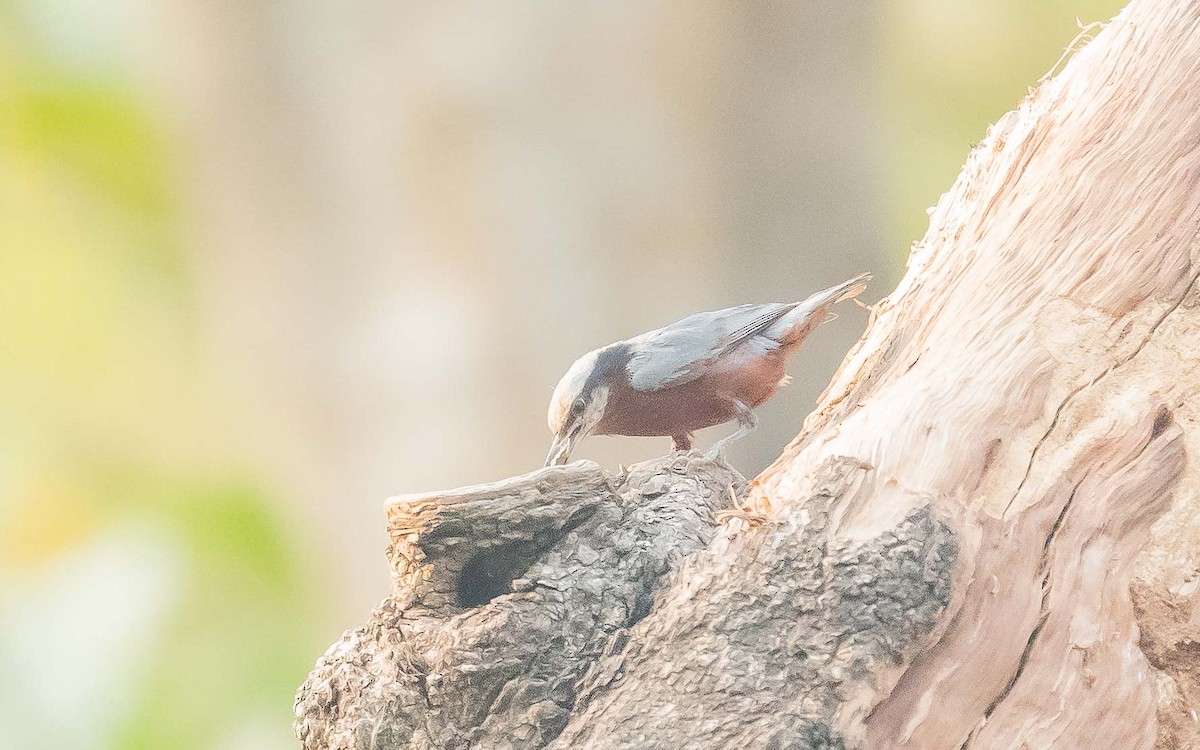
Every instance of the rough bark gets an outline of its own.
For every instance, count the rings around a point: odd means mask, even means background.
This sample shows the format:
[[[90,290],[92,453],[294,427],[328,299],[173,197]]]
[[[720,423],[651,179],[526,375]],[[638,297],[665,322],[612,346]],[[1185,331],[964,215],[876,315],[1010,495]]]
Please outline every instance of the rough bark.
[[[990,129],[934,212],[898,289],[875,306],[873,320],[796,438],[776,463],[746,487],[746,503],[762,511],[761,524],[734,513],[713,531],[729,473],[694,456],[645,466],[616,479],[587,464],[537,472],[504,485],[392,505],[394,593],[366,627],[350,634],[324,656],[298,697],[298,730],[307,747],[804,748],[1168,748],[1200,746],[1196,713],[1200,706],[1200,477],[1188,457],[1197,449],[1200,357],[1200,2],[1136,0],[1054,76]],[[462,573],[481,553],[492,562],[491,592],[514,588],[478,607],[460,597]]]
[[[395,593],[374,612],[370,624],[347,634],[322,657],[297,699],[297,733],[308,748],[388,748],[543,747],[563,728],[576,699],[576,686],[586,669],[607,650],[620,650],[632,625],[647,615],[657,583],[687,555],[704,547],[714,535],[713,511],[726,507],[745,482],[724,464],[689,454],[638,466],[614,477],[586,460],[499,482],[445,493],[395,498],[388,503],[389,552]]]

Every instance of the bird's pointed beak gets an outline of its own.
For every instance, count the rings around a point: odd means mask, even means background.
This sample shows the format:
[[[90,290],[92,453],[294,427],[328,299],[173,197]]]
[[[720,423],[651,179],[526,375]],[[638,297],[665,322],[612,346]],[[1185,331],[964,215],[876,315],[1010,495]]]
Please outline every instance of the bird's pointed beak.
[[[575,440],[570,436],[570,432],[565,434],[557,434],[553,439],[545,464],[545,466],[561,465],[566,463],[574,446]]]

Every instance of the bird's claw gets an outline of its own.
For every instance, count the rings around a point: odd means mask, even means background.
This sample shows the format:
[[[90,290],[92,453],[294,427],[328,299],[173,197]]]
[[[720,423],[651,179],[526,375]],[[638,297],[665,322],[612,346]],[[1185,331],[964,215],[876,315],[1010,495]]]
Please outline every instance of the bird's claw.
[[[691,450],[686,451],[676,451],[671,454],[671,459],[669,464],[669,468],[673,473],[680,474],[685,474],[691,459]]]
[[[728,463],[725,451],[727,440],[721,440],[716,443],[707,450],[703,455],[706,460],[714,462],[718,461]]]

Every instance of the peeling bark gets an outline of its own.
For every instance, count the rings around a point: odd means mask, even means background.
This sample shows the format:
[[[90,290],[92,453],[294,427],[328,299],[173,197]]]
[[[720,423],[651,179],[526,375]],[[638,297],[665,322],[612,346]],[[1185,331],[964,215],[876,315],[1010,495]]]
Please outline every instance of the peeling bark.
[[[1200,746],[1200,478],[1190,458],[1200,446],[1200,263],[1200,1],[1136,0],[1072,60],[990,130],[934,212],[898,289],[874,307],[872,322],[781,459],[746,487],[725,467],[688,454],[641,466],[628,476],[610,477],[590,463],[545,470],[497,485],[396,502],[389,510],[395,590],[366,627],[350,633],[323,657],[297,697],[298,731],[306,747],[803,748],[1179,748]],[[765,518],[715,514],[730,498],[732,487]]]

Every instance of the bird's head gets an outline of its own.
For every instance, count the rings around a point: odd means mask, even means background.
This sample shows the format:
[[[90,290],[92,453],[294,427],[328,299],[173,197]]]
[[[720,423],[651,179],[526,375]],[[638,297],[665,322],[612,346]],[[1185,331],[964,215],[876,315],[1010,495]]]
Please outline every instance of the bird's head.
[[[596,427],[603,417],[607,405],[610,388],[604,376],[605,368],[601,366],[603,351],[597,350],[585,355],[576,361],[558,383],[551,399],[548,412],[548,425],[554,436],[545,466],[565,464],[574,447]]]

